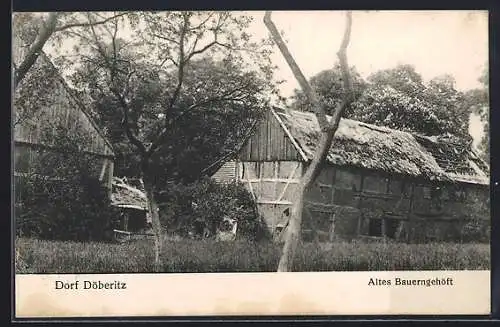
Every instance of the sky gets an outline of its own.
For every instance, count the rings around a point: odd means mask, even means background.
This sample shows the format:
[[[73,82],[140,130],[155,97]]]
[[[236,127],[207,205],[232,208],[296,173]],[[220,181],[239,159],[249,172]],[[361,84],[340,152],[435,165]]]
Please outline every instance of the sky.
[[[354,66],[364,79],[378,70],[394,67],[399,64],[412,64],[425,81],[443,74],[450,74],[456,79],[456,89],[463,91],[480,87],[478,80],[484,66],[488,64],[488,15],[486,11],[354,11],[352,17],[352,27],[351,38],[347,53],[349,65]],[[277,11],[272,13],[272,18],[278,29],[284,33],[284,40],[306,78],[310,78],[322,70],[332,67],[337,60],[336,54],[343,35],[345,23],[345,12],[337,11]],[[279,88],[283,96],[287,97],[293,94],[293,90],[299,86],[281,54],[277,50],[273,57],[273,61],[278,67],[276,77],[287,81]],[[250,33],[257,37],[266,37],[268,32],[263,22],[264,12],[250,12],[254,19]],[[474,140],[474,145],[478,144],[483,132],[483,127],[478,116],[471,115],[469,131]]]
[[[441,74],[450,74],[455,77],[458,89],[463,90],[479,87],[478,79],[483,67],[488,64],[488,17],[485,11],[354,11],[353,16],[351,40],[347,52],[349,64],[355,66],[360,74],[365,78],[372,73],[382,69],[393,67],[400,63],[413,65],[426,81]],[[271,17],[279,30],[284,32],[284,37],[291,52],[307,79],[325,69],[332,67],[337,60],[336,54],[343,36],[345,21],[345,11],[274,11]],[[279,66],[277,76],[288,81],[280,88],[284,96],[289,96],[298,85],[281,54],[277,50],[273,62]],[[254,19],[250,32],[257,37],[266,37],[269,33],[262,21],[264,12],[250,12]]]
[[[353,11],[351,40],[347,52],[349,65],[354,66],[364,79],[378,70],[394,67],[399,64],[412,64],[425,81],[443,74],[450,74],[455,78],[457,89],[464,91],[482,86],[477,82],[484,66],[488,64],[488,11]],[[343,35],[345,23],[345,11],[273,11],[272,18],[278,29],[284,33],[285,42],[305,76],[309,78],[321,71],[333,67],[337,59],[336,54]],[[274,64],[278,66],[276,73],[277,79],[286,81],[280,86],[281,96],[290,97],[298,84],[278,49],[272,57]],[[244,12],[253,16],[254,20],[248,32],[257,40],[268,37],[269,33],[263,22],[264,11]],[[477,144],[482,134],[482,126],[477,116],[471,116],[470,131]]]

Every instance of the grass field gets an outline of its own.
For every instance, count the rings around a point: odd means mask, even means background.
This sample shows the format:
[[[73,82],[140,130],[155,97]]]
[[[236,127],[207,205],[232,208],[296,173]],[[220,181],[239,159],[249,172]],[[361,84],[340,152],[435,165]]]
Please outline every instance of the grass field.
[[[371,271],[402,270],[467,270],[490,269],[490,244],[427,244],[423,245],[413,244],[339,242],[334,244],[328,249],[318,249],[313,243],[303,244],[298,251],[294,267],[294,271]],[[153,272],[153,253],[150,241],[144,240],[126,244],[85,243],[49,241],[21,238],[16,241],[16,273],[140,273]],[[181,240],[179,241],[165,241],[163,247],[162,262],[163,272],[173,273],[178,272],[271,272],[276,270],[281,248],[273,243],[254,243],[247,241],[238,241],[231,243],[221,243],[205,240]]]

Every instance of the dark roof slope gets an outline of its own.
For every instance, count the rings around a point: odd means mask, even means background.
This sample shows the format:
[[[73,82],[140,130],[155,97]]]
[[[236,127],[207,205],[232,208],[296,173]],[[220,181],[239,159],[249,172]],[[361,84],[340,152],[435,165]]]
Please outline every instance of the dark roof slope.
[[[461,151],[450,160],[437,155],[440,150],[444,155],[451,149],[452,153],[455,147],[436,137],[419,136],[410,133],[364,123],[348,119],[341,119],[340,123],[327,159],[331,163],[337,165],[352,166],[434,180],[464,182],[476,184],[489,185],[489,179],[487,165],[471,150]],[[298,151],[303,154],[305,160],[311,160],[319,138],[320,128],[314,113],[274,108],[273,112],[280,123],[290,136]]]
[[[34,66],[44,69],[49,70],[55,78],[54,82],[62,86],[66,94],[66,105],[82,112],[85,118],[88,122],[91,128],[95,133],[103,141],[105,148],[104,153],[107,154],[114,155],[113,147],[102,131],[89,114],[82,101],[73,89],[69,86],[64,78],[59,71],[54,65],[48,56],[42,51],[39,56]],[[15,38],[13,40],[13,60],[21,60],[23,53],[26,49],[22,45],[20,41]],[[15,138],[24,141],[24,134],[21,129],[30,127],[28,126],[21,126],[16,126]],[[57,97],[55,90],[46,90],[46,97]],[[18,87],[24,87],[24,79]],[[25,79],[29,79],[29,71],[28,74]],[[14,97],[19,96],[15,92]],[[34,98],[33,101],[37,101]]]

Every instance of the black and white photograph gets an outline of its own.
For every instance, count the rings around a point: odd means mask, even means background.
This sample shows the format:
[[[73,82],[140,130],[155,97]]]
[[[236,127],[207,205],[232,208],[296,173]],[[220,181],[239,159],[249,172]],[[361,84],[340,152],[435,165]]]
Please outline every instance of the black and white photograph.
[[[472,12],[399,13],[395,12],[314,13],[298,12],[259,13],[247,12],[81,12],[77,13],[15,13],[13,18],[14,84],[15,218],[16,222],[18,273],[199,272],[234,272],[372,270],[472,269],[489,268],[488,81],[486,16]],[[405,37],[406,44],[393,36]]]
[[[13,178],[16,275],[71,274],[135,274],[317,272],[480,271],[490,270],[489,113],[488,17],[487,11],[441,11],[149,11],[83,12],[14,12],[12,16],[12,74]],[[61,289],[74,287],[61,281]]]

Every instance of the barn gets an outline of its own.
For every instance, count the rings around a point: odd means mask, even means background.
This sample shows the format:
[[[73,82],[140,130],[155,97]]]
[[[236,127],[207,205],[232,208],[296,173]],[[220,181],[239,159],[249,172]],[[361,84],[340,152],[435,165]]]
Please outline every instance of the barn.
[[[113,161],[114,155],[112,146],[98,126],[94,122],[87,111],[83,102],[69,86],[48,57],[42,52],[35,63],[26,76],[20,83],[13,94],[13,107],[12,116],[13,134],[14,173],[15,185],[19,185],[19,181],[29,173],[33,173],[32,168],[37,157],[42,153],[48,153],[60,155],[61,151],[56,145],[55,141],[46,141],[56,139],[59,132],[56,126],[67,126],[69,131],[77,130],[85,136],[86,143],[78,145],[80,151],[91,156],[94,164],[93,172],[111,192],[111,188],[113,173]],[[13,64],[15,65],[19,63],[26,49],[19,38],[13,37]],[[22,196],[20,187],[16,187],[16,201]],[[55,126],[52,130],[46,126]]]
[[[308,240],[330,241],[340,239],[390,240],[408,242],[418,242],[456,240],[466,241],[467,237],[489,239],[490,214],[489,209],[489,167],[469,146],[453,143],[451,137],[424,136],[373,125],[347,119],[342,119],[322,170],[305,198],[302,239]],[[300,178],[311,160],[319,137],[319,125],[314,113],[271,108],[233,158],[225,163],[212,177],[223,183],[236,180],[244,184],[253,195],[270,231],[274,232],[284,226],[289,216],[295,190]]]

